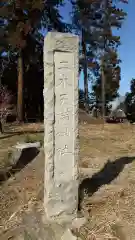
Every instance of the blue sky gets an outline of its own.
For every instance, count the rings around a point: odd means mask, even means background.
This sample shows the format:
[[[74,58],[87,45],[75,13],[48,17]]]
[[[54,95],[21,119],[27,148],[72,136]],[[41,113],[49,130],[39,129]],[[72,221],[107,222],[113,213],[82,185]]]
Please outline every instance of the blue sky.
[[[130,80],[135,77],[135,27],[133,27],[135,23],[135,0],[129,0],[129,4],[119,4],[119,6],[123,8],[128,14],[126,19],[124,22],[122,27],[118,32],[121,37],[121,45],[119,48],[119,56],[122,61],[121,66],[121,80],[119,92],[121,95],[125,95],[126,92],[129,91],[130,87]],[[65,0],[65,2],[67,2],[66,6],[61,8],[61,13],[64,18],[66,21],[70,21],[70,17],[69,12],[71,12],[71,6],[68,0]],[[82,76],[81,75],[80,84],[81,89],[83,86]]]

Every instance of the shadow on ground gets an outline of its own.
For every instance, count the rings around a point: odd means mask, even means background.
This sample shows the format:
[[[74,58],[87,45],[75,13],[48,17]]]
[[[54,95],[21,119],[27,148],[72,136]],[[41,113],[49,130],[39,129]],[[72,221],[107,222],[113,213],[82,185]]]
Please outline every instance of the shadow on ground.
[[[4,170],[2,171],[1,169],[0,174],[0,185],[4,183],[6,181],[12,176],[16,174],[16,173],[20,171],[29,163],[38,155],[40,151],[36,148],[32,147],[32,148],[25,149],[23,150],[21,155],[16,164],[13,166],[8,170]]]
[[[111,183],[114,179],[118,177],[118,176],[123,170],[125,166],[126,165],[132,163],[135,158],[135,157],[123,157],[116,159],[114,162],[108,161],[100,171],[94,174],[91,178],[87,178],[83,179],[79,186],[79,199],[78,210],[81,210],[81,204],[84,198],[84,194],[85,194],[89,197],[91,196],[96,192],[97,192],[100,187],[107,184]]]

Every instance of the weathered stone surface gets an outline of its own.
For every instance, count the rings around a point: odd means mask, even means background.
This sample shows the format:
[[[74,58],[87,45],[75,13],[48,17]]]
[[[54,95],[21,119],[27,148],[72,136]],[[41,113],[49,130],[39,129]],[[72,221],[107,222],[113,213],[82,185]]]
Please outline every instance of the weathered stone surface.
[[[34,143],[18,143],[14,146],[13,147],[12,154],[10,158],[10,163],[11,165],[15,165],[18,161],[20,158],[23,152],[24,153],[26,149],[27,152],[29,148],[31,152],[32,147],[33,149],[37,148],[37,150],[39,149],[41,145],[40,142],[36,142]]]
[[[85,224],[87,220],[87,219],[83,217],[81,218],[75,218],[72,223],[72,229],[77,229],[79,233],[80,228],[84,225],[85,225]]]
[[[41,145],[40,142],[34,142],[32,143],[28,142],[30,143],[19,143],[13,147],[19,150],[21,150],[29,148],[40,148]]]
[[[61,239],[62,240],[70,240],[68,239],[73,240],[77,240],[77,237],[72,234],[70,229],[67,229],[63,235]]]
[[[75,217],[76,216],[78,201],[78,41],[78,37],[69,34],[57,33],[49,33],[45,39],[44,54],[44,71],[45,75],[44,88],[44,113],[45,135],[44,142],[45,146],[45,187],[44,200],[46,215],[49,220],[56,219],[66,221]]]

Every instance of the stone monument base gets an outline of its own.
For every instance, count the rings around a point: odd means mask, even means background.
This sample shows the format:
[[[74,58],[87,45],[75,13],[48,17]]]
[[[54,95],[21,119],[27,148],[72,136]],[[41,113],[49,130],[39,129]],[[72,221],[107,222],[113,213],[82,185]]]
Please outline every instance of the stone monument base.
[[[86,223],[86,219],[83,217],[81,218],[76,218],[71,221],[68,222],[56,221],[56,219],[53,221],[54,220],[48,221],[49,220],[44,218],[43,221],[46,231],[50,233],[50,238],[51,239],[45,238],[45,240],[82,240],[79,237],[79,232],[81,227]]]

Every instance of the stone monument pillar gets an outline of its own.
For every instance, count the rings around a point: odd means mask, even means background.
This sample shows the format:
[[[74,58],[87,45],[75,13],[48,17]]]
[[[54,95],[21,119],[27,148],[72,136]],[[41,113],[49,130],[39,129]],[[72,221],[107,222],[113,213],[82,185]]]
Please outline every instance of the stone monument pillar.
[[[45,38],[44,45],[44,124],[45,134],[44,138],[45,158],[45,180],[44,201],[44,205],[47,219],[51,221],[53,220],[60,221],[72,221],[76,216],[78,204],[78,127],[78,56],[79,41],[78,37],[71,34],[54,32],[49,32]]]

